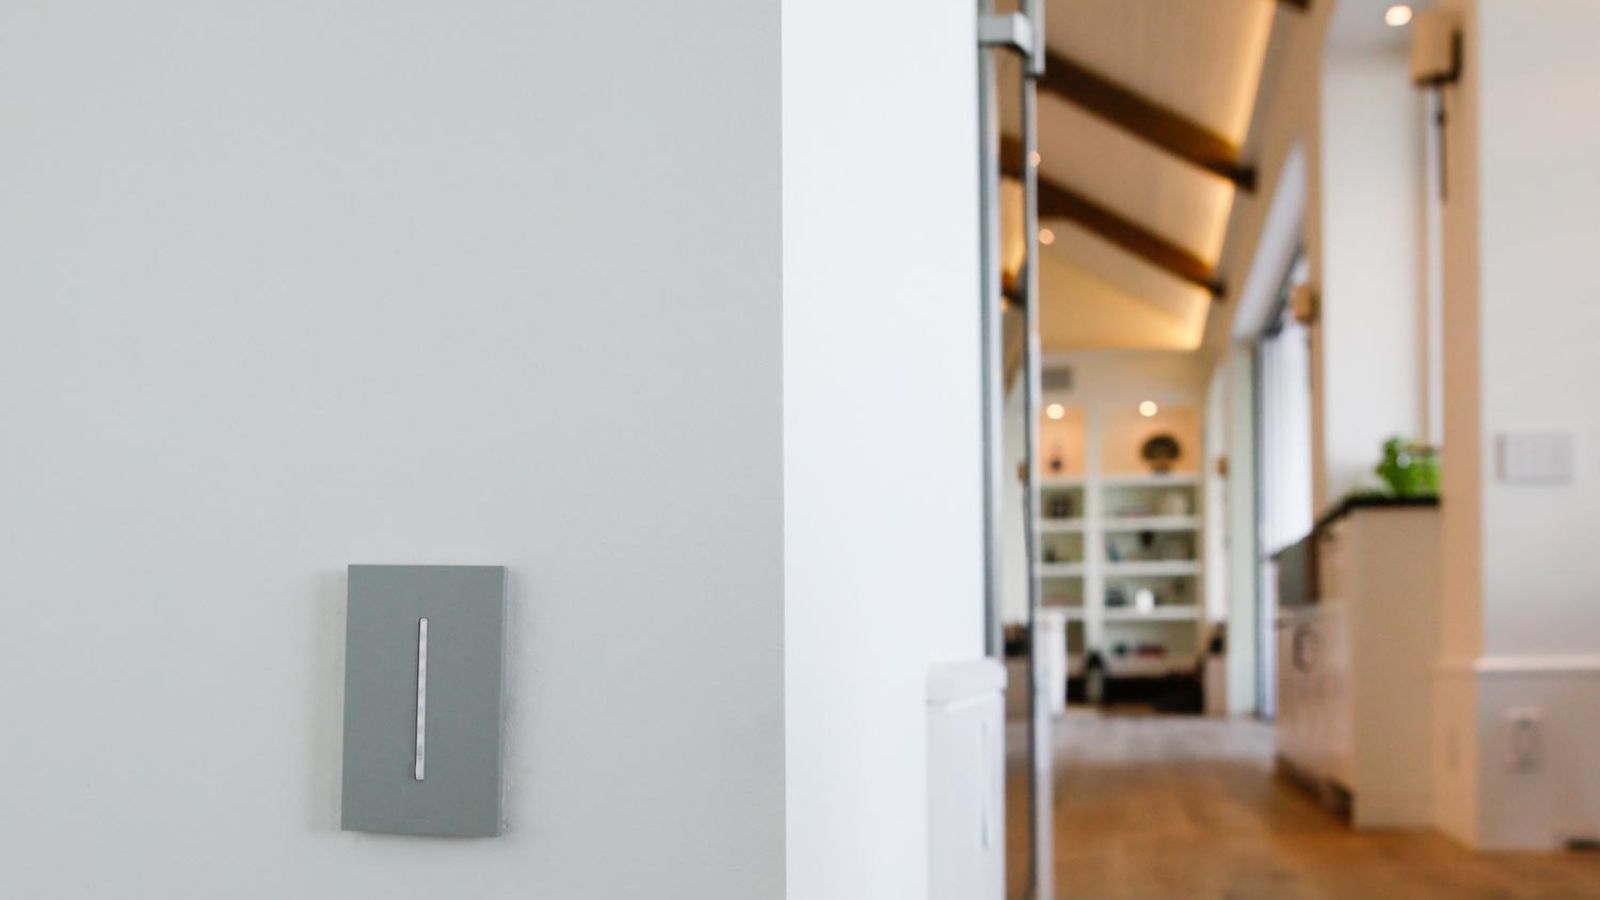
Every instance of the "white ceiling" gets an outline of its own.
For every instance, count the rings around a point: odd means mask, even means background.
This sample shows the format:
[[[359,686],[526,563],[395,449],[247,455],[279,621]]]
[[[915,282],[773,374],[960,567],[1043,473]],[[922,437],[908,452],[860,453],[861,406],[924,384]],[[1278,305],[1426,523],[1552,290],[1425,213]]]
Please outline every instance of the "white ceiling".
[[[1397,4],[1400,0],[1340,0],[1334,12],[1329,28],[1328,40],[1330,45],[1348,49],[1371,49],[1401,47],[1409,43],[1411,32],[1409,26],[1393,27],[1386,23],[1385,14],[1388,9]],[[1405,4],[1415,11],[1431,8],[1434,4],[1429,0],[1406,0]]]
[[[1049,0],[1045,27],[1051,49],[1165,107],[1177,111],[1238,144],[1244,143],[1275,7],[1273,0]],[[1234,197],[1234,185],[1043,91],[1039,96],[1041,176],[1073,189],[1212,264],[1219,258]],[[1070,224],[1045,221],[1058,240],[1042,251],[1041,282],[1044,339],[1050,349],[1124,347],[1191,349],[1199,345],[1212,301],[1207,293]],[[1015,65],[1004,64],[1001,73],[1002,129],[1018,134]]]

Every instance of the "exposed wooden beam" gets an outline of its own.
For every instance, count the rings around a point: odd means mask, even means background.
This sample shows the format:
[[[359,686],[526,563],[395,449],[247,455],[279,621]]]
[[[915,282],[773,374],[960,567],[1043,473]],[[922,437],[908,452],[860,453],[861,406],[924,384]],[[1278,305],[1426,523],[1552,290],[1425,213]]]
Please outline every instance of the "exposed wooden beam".
[[[1213,266],[1191,252],[1064,185],[1049,180],[1041,176],[1038,181],[1040,217],[1046,219],[1065,219],[1073,222],[1112,244],[1185,281],[1206,289],[1218,300],[1225,292],[1225,286]],[[1021,147],[1013,138],[1002,138],[1001,157],[1002,172],[1013,177],[1020,177]]]
[[[1150,100],[1055,52],[1048,52],[1045,72],[1038,83],[1041,88],[1062,98],[1205,170],[1229,180],[1241,189],[1254,192],[1257,180],[1256,169],[1239,161],[1239,150],[1231,141],[1179,113]]]

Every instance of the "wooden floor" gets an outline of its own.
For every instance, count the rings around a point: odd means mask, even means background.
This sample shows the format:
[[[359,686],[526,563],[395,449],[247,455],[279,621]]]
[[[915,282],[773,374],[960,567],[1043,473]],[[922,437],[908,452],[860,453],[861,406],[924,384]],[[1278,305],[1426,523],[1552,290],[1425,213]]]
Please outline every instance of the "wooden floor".
[[[1055,849],[1058,897],[1062,900],[1200,900],[1204,898],[1360,898],[1364,900],[1404,900],[1408,898],[1600,898],[1600,856],[1581,854],[1474,854],[1431,832],[1356,833],[1272,773],[1272,729],[1259,723],[1183,717],[1075,713],[1056,723]],[[1014,723],[1009,734],[1008,809],[1008,882],[1013,897],[1023,897],[1027,878],[1025,727]]]

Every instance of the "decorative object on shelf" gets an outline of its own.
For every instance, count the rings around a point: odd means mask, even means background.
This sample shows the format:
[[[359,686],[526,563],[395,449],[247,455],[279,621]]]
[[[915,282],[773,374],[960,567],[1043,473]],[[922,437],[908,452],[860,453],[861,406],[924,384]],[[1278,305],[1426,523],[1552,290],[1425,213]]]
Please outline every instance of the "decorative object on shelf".
[[[1008,657],[1020,658],[1029,656],[1029,633],[1027,625],[1018,623],[1004,624],[1003,631],[1003,639],[1004,655]]]
[[[1051,544],[1046,544],[1042,549],[1042,561],[1046,563],[1054,563],[1058,562],[1058,554],[1055,546]]]
[[[1092,705],[1098,705],[1104,700],[1107,664],[1101,653],[1097,650],[1091,650],[1087,655],[1085,669],[1085,700]]]
[[[1141,588],[1136,591],[1134,598],[1134,607],[1138,613],[1146,615],[1153,613],[1156,605],[1156,600],[1154,591],[1148,588]]]
[[[1182,447],[1177,438],[1169,433],[1160,433],[1145,441],[1140,452],[1141,457],[1155,473],[1162,474],[1170,472],[1182,454]]]
[[[1226,622],[1216,622],[1210,626],[1205,644],[1209,655],[1219,657],[1225,655],[1226,647]]]
[[[1396,435],[1384,443],[1382,460],[1375,469],[1394,495],[1402,497],[1436,496],[1439,492],[1440,482],[1440,466],[1437,448],[1409,441]]]
[[[1111,608],[1121,608],[1128,606],[1128,599],[1124,590],[1120,587],[1113,586],[1106,589],[1106,607]]]
[[[1188,516],[1191,510],[1189,496],[1187,492],[1180,490],[1174,490],[1164,493],[1160,501],[1160,514],[1166,516]]]

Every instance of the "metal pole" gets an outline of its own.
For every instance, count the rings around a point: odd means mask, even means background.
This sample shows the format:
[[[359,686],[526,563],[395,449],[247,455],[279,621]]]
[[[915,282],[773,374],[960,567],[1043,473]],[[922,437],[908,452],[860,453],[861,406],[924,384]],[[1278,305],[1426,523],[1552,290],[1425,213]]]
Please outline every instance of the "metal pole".
[[[998,132],[996,92],[996,63],[991,49],[980,43],[977,53],[979,136],[978,169],[980,221],[980,360],[983,511],[985,648],[988,656],[1004,661],[1002,628],[1003,553],[1001,528],[1004,455],[1003,408],[1003,309],[1001,303]],[[978,17],[993,13],[994,0],[978,0]]]
[[[1024,184],[1024,255],[1021,304],[1025,322],[1023,345],[1025,440],[1024,528],[1027,572],[1028,629],[1030,645],[1029,795],[1031,839],[1029,896],[1038,900],[1053,900],[1053,801],[1050,707],[1038,651],[1039,610],[1042,598],[1038,566],[1038,424],[1040,385],[1038,251],[1037,107],[1036,79],[1044,70],[1043,0],[1023,0],[1024,12],[995,16],[993,0],[978,0],[979,59],[978,64],[981,307],[986,637],[992,656],[1004,653],[1000,631],[1001,571],[1001,494],[1003,487],[1003,330],[1001,301],[998,132],[995,62],[990,49],[1003,46],[1021,60],[1022,160],[1018,161]]]
[[[1032,886],[1035,900],[1053,900],[1053,761],[1049,690],[1038,646],[1042,589],[1039,570],[1040,543],[1038,533],[1039,499],[1038,469],[1040,400],[1042,392],[1039,299],[1038,244],[1037,99],[1036,82],[1029,71],[1022,80],[1021,105],[1024,199],[1024,229],[1023,298],[1025,321],[1023,348],[1025,439],[1025,479],[1024,504],[1029,630],[1033,645],[1031,660],[1032,713],[1030,720],[1031,819],[1033,823]]]

